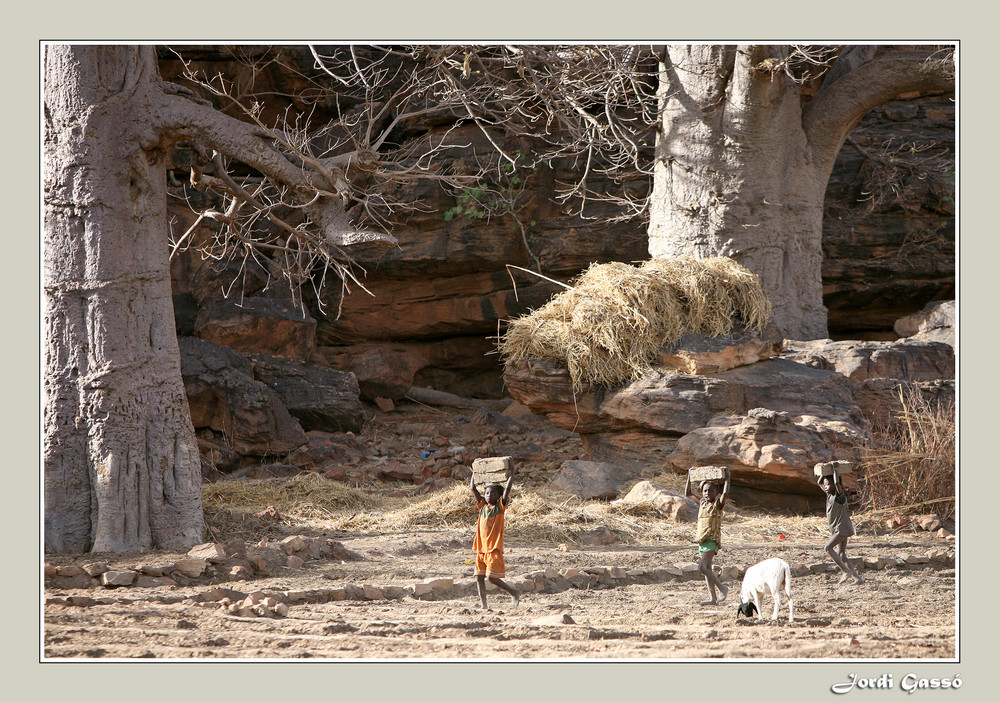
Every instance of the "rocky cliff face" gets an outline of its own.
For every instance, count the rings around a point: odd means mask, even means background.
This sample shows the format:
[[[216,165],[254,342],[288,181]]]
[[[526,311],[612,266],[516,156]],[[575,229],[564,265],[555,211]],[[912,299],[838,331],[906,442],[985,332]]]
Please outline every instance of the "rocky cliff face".
[[[559,281],[569,279],[592,262],[637,261],[648,257],[643,223],[604,225],[568,214],[553,201],[556,183],[569,179],[571,164],[554,163],[524,174],[527,187],[520,218],[525,234],[507,217],[486,217],[436,186],[407,186],[401,197],[423,200],[428,209],[415,213],[394,232],[400,245],[392,250],[359,255],[372,296],[356,289],[342,299],[340,290],[328,290],[323,301],[309,300],[304,311],[289,307],[285,292],[259,266],[251,279],[233,286],[236,270],[185,252],[174,258],[173,277],[179,331],[255,353],[296,356],[323,365],[336,358],[342,371],[374,345],[405,356],[415,384],[475,397],[500,397],[503,393],[502,369],[492,343],[502,321],[543,304],[557,289],[552,283],[505,268],[509,264],[537,270]],[[896,339],[892,326],[896,319],[921,309],[929,300],[954,298],[954,257],[953,198],[941,165],[953,162],[954,107],[950,97],[908,96],[876,110],[859,124],[841,154],[828,191],[824,240],[824,301],[829,308],[830,332],[836,338]],[[205,197],[180,185],[187,179],[184,149],[172,154],[174,231],[184,232],[193,220],[184,200]],[[483,157],[492,149],[479,130],[461,125],[449,135],[454,142],[469,145],[441,155],[453,165]],[[300,78],[271,64],[257,75],[258,86],[277,95],[293,93]],[[215,72],[233,75],[245,70],[222,51],[206,49],[195,57]],[[423,140],[442,136],[454,124],[427,123],[404,137]],[[179,63],[165,56],[160,66],[166,80],[176,80]],[[891,160],[904,165],[888,182],[877,167]],[[266,109],[279,111],[281,100],[273,100]],[[595,205],[588,215],[609,214]],[[305,48],[296,61],[310,63]]]
[[[827,307],[830,335],[840,339],[895,339],[892,328],[894,320],[920,310],[927,302],[955,298],[954,96],[908,96],[875,109],[860,122],[839,155],[826,195],[823,242],[824,258],[823,269],[824,303]],[[889,163],[897,168],[886,173]]]

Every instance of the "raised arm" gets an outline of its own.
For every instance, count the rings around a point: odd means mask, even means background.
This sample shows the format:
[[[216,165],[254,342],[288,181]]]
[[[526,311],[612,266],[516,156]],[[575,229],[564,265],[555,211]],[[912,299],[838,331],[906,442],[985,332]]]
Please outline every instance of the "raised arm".
[[[484,499],[481,494],[478,490],[475,483],[475,475],[474,473],[470,479],[470,488],[477,502]]]
[[[510,476],[509,476],[505,486],[504,491],[501,497],[501,501],[505,507],[508,503],[509,497],[512,487],[515,471],[512,467]]]
[[[731,473],[729,467],[724,467],[724,483],[722,491],[719,499],[722,503],[726,500],[730,488],[731,478]]]

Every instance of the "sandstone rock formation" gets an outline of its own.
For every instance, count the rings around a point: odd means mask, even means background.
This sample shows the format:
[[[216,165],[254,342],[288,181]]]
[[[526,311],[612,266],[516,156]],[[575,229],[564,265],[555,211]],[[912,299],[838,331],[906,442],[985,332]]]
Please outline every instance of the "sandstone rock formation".
[[[835,370],[848,378],[854,385],[854,397],[866,419],[876,426],[884,426],[902,411],[902,401],[914,393],[931,403],[955,403],[955,354],[953,346],[945,342],[924,338],[916,333],[910,337],[890,342],[871,342],[818,340],[810,342],[786,342],[782,357],[793,359],[814,367]],[[937,318],[931,336],[948,337],[954,330],[946,325],[946,313]],[[899,324],[902,329],[919,329],[924,316],[920,316],[918,320]],[[929,306],[930,311],[941,308],[947,310],[950,305]]]
[[[851,384],[844,376],[835,372],[812,368],[786,359],[774,359],[716,374],[697,375],[657,373],[622,387],[612,388],[586,386],[580,396],[574,396],[569,373],[564,366],[550,360],[529,360],[508,362],[504,378],[511,395],[537,413],[543,413],[558,427],[583,434],[617,431],[652,431],[677,437],[704,426],[716,415],[727,413],[744,413],[753,408],[761,407],[796,415],[811,415],[855,423],[862,423],[862,416],[854,400]]]
[[[713,464],[729,466],[734,486],[774,492],[810,495],[819,500],[813,475],[813,466],[819,462],[837,459],[856,460],[864,434],[850,421],[822,419],[807,415],[792,416],[788,413],[757,408],[743,415],[720,416],[713,419],[704,427],[690,432],[678,440],[675,450],[666,460],[680,473],[692,466]],[[849,488],[853,486],[853,476],[847,476],[844,482]],[[739,489],[733,493],[738,499]]]
[[[686,374],[699,375],[717,373],[777,356],[781,353],[783,340],[772,328],[768,328],[764,334],[758,336],[741,330],[728,335],[712,338],[690,333],[682,337],[675,343],[661,353],[658,363],[662,368]]]
[[[919,312],[899,318],[894,325],[894,331],[901,337],[931,341],[939,341],[955,347],[956,306],[953,300],[947,301],[933,301],[929,303]]]
[[[925,381],[954,378],[955,360],[954,348],[946,343],[912,338],[889,342],[873,342],[818,340],[804,342],[790,341],[785,342],[783,357],[814,367],[836,371],[855,383],[875,378],[894,378],[915,381]]]
[[[229,446],[239,454],[252,455],[276,454],[291,451],[306,442],[305,434],[298,422],[291,416],[275,391],[254,378],[251,363],[241,355],[228,347],[198,338],[180,338],[179,343],[183,377],[195,428],[210,428],[228,438]]]
[[[956,395],[955,381],[950,379],[927,381],[908,381],[897,379],[871,379],[863,382],[856,388],[855,397],[862,411],[874,427],[886,427],[895,418],[900,417],[904,409],[903,401],[909,402],[910,395],[914,393],[930,405],[948,406],[955,407]]]
[[[687,522],[697,519],[698,507],[696,503],[687,497],[681,496],[651,481],[640,481],[620,500],[623,504],[632,506],[641,505],[647,505],[668,519],[680,522]]]
[[[360,397],[365,400],[373,401],[377,398],[384,398],[393,401],[399,401],[414,384],[414,374],[428,364],[425,359],[415,351],[397,347],[369,345],[359,345],[351,347],[331,347],[321,346],[316,349],[309,363],[327,366],[352,373],[357,380]]]
[[[517,274],[516,292],[506,264],[524,266],[567,281],[594,262],[641,260],[648,257],[646,232],[641,221],[605,223],[588,218],[621,214],[599,200],[589,200],[586,219],[569,212],[553,198],[559,182],[572,182],[581,166],[565,159],[526,173],[525,207],[520,219],[529,228],[524,239],[507,218],[442,217],[456,202],[455,193],[425,185],[393,185],[392,197],[425,205],[395,231],[400,245],[388,251],[357,252],[373,297],[355,288],[347,296],[330,289],[324,315],[312,301],[311,315],[292,349],[272,344],[245,349],[279,356],[309,348],[306,327],[313,324],[317,344],[349,354],[363,345],[404,348],[424,358],[411,385],[428,386],[471,397],[500,397],[504,390],[499,380],[502,370],[484,338],[498,333],[498,322],[543,304],[557,287],[525,274]],[[954,199],[946,186],[918,169],[906,172],[891,196],[876,201],[867,180],[872,158],[885,144],[913,144],[916,149],[900,149],[895,159],[924,161],[929,145],[947,161],[954,145],[954,102],[949,95],[908,96],[881,106],[864,116],[850,136],[858,148],[845,146],[839,154],[827,192],[824,216],[823,283],[831,333],[869,333],[893,336],[892,322],[931,301],[954,295]],[[281,283],[254,261],[203,262],[193,250],[177,252],[172,264],[179,330],[197,334],[242,349],[228,330],[239,328],[268,338],[270,325],[294,323],[272,316],[250,316],[219,301],[263,298],[282,299]],[[437,159],[441,169],[460,171],[463,163],[484,159],[495,151],[479,127],[453,123],[439,114],[402,135],[427,141],[445,139],[461,147],[440,152]],[[193,222],[187,200],[199,201],[207,196],[186,186],[192,156],[185,148],[169,153],[168,169],[174,189],[170,213],[182,232]],[[276,62],[256,70],[254,83],[266,86],[265,114],[276,116],[288,105],[280,97],[303,87],[302,76]],[[196,66],[210,76],[221,72],[240,83],[249,69],[222,49],[204,47],[190,50]],[[164,80],[179,80],[184,67],[171,55],[159,62]],[[347,364],[335,368],[356,372],[365,399],[399,397],[366,388],[365,375]],[[288,49],[289,65],[312,63],[306,47]],[[602,174],[593,173],[587,185],[596,192],[611,192]],[[509,154],[525,146],[496,133],[493,137]],[[320,123],[332,105],[318,106],[312,120]],[[647,185],[636,180],[634,193],[640,198]],[[212,236],[211,229],[201,227],[195,236]],[[247,279],[237,277],[245,263]]]
[[[948,402],[954,398],[955,350],[947,343],[911,338],[889,342],[817,340],[808,342],[786,341],[782,355],[702,374],[654,372],[635,382],[618,387],[585,386],[579,396],[573,393],[568,370],[557,362],[536,359],[507,362],[504,381],[514,398],[534,412],[545,414],[553,424],[581,434],[588,459],[642,471],[669,468],[680,473],[695,465],[727,465],[732,471],[732,495],[739,504],[808,511],[821,503],[811,468],[820,461],[857,460],[871,425],[883,426],[900,411],[907,393],[917,392],[929,400]],[[736,359],[746,341],[732,338],[697,339],[691,334],[666,356],[684,368],[730,367],[729,363],[714,365],[698,358],[707,349],[718,358]],[[851,489],[857,477],[849,476],[846,482]]]
[[[280,358],[264,354],[255,354],[250,356],[255,377],[275,391],[291,414],[298,419],[304,430],[320,430],[330,432],[359,431],[367,417],[359,398],[359,385],[353,374],[320,366],[309,365],[291,358]]]
[[[470,398],[500,398],[508,391],[538,418],[580,435],[588,458],[633,470],[678,466],[682,456],[724,454],[734,469],[734,496],[765,504],[773,494],[764,487],[790,491],[800,456],[842,446],[838,439],[815,446],[805,435],[858,432],[897,413],[901,385],[933,398],[954,398],[954,303],[933,304],[893,327],[895,319],[954,293],[954,204],[938,183],[910,172],[892,197],[875,203],[865,182],[866,158],[861,149],[845,147],[838,158],[825,203],[823,283],[831,333],[857,332],[893,342],[789,342],[779,359],[774,339],[686,339],[662,355],[663,367],[673,369],[619,389],[589,389],[575,397],[565,370],[546,360],[501,365],[491,338],[503,331],[500,322],[543,304],[558,287],[528,274],[507,272],[507,263],[537,269],[558,280],[568,280],[594,262],[647,259],[646,235],[641,222],[604,224],[566,212],[553,198],[558,183],[572,181],[575,165],[555,162],[529,174],[523,221],[531,225],[524,240],[505,218],[441,217],[456,202],[454,193],[425,186],[400,185],[393,196],[427,205],[397,230],[398,248],[357,253],[370,292],[327,290],[325,312],[311,299],[305,315],[288,303],[288,291],[266,271],[266,262],[202,261],[194,251],[177,253],[172,265],[178,331],[230,346],[243,354],[295,358],[310,365],[280,392],[260,381],[265,365],[250,366],[242,355],[182,340],[186,385],[205,463],[227,472],[274,452],[296,452],[294,463],[341,475],[361,451],[343,433],[357,427],[359,401],[349,391],[336,409],[303,409],[295,398],[310,395],[316,366],[355,374],[359,397],[388,411],[413,387],[430,387]],[[954,106],[948,96],[909,96],[876,109],[860,121],[851,138],[869,151],[900,138],[949,151],[954,143]],[[494,148],[475,125],[455,125],[440,116],[412,131],[424,140],[448,137],[464,147],[441,152],[441,168],[450,169],[492,153]],[[184,200],[207,197],[185,186],[191,156],[181,147],[168,156],[169,177],[176,184],[170,212],[182,232],[193,222]],[[205,48],[196,58],[209,75],[245,71],[224,52]],[[265,70],[268,89],[277,95],[290,93],[301,77],[274,64]],[[781,432],[748,415],[757,407],[788,415]],[[176,78],[181,65],[167,57],[161,67],[165,80]],[[499,421],[483,413],[483,431],[502,431]],[[587,216],[617,213],[595,200]],[[600,193],[605,185],[597,173],[589,185]],[[268,100],[265,110],[281,111],[278,100]],[[520,147],[512,140],[499,142],[510,151]],[[199,228],[193,236],[213,236],[209,228]],[[765,481],[761,465],[775,474]],[[779,436],[790,443],[777,451]]]
[[[582,499],[609,499],[618,497],[621,490],[634,479],[635,473],[611,464],[596,462],[574,460],[564,462],[550,482],[554,486],[571,493]]]
[[[279,356],[292,356],[307,360],[315,348],[316,320],[310,315],[288,301],[261,297],[248,297],[241,299],[233,299],[212,302],[201,309],[195,318],[194,331],[195,336],[228,346],[244,353],[263,353]]]

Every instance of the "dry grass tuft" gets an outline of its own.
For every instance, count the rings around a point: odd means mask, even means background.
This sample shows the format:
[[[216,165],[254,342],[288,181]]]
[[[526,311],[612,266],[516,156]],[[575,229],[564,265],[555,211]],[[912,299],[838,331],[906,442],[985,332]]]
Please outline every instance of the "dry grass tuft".
[[[612,385],[638,379],[650,370],[660,350],[690,331],[714,337],[729,332],[738,326],[760,332],[770,319],[771,306],[757,276],[730,259],[722,257],[703,259],[680,257],[669,259],[653,259],[636,266],[623,263],[593,264],[575,280],[573,287],[554,296],[547,304],[527,315],[511,321],[499,347],[506,359],[546,358],[567,364],[576,391],[585,383]]]
[[[203,502],[206,522],[216,539],[240,538],[255,543],[265,536],[273,536],[284,531],[284,527],[294,526],[306,531],[323,531],[327,521],[346,511],[351,513],[376,507],[378,503],[376,498],[315,473],[304,473],[288,479],[236,480],[211,483],[203,485]],[[279,521],[257,516],[272,505],[282,517]]]
[[[373,527],[381,531],[402,531],[417,527],[439,527],[446,528],[467,526],[475,521],[477,513],[476,506],[468,486],[463,483],[458,483],[450,489],[433,494],[422,500],[410,503],[395,511],[387,511],[369,518]]]
[[[916,388],[899,386],[898,391],[902,409],[888,426],[873,431],[864,454],[862,481],[874,513],[910,514],[935,512],[945,518],[954,514],[955,488],[956,434],[955,407],[953,402],[930,402]]]

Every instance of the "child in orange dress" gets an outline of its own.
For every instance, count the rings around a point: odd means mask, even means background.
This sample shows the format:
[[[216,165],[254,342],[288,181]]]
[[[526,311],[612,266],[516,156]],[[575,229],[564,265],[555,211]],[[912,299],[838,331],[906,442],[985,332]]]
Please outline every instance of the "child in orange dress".
[[[513,481],[513,469],[503,489],[499,484],[490,484],[484,489],[485,496],[478,491],[475,484],[475,475],[469,483],[479,509],[479,514],[473,548],[476,552],[475,573],[478,593],[483,609],[487,608],[485,579],[489,581],[512,596],[515,608],[519,603],[521,594],[519,590],[505,583],[502,579],[505,575],[505,565],[503,557],[503,543],[504,517]]]

